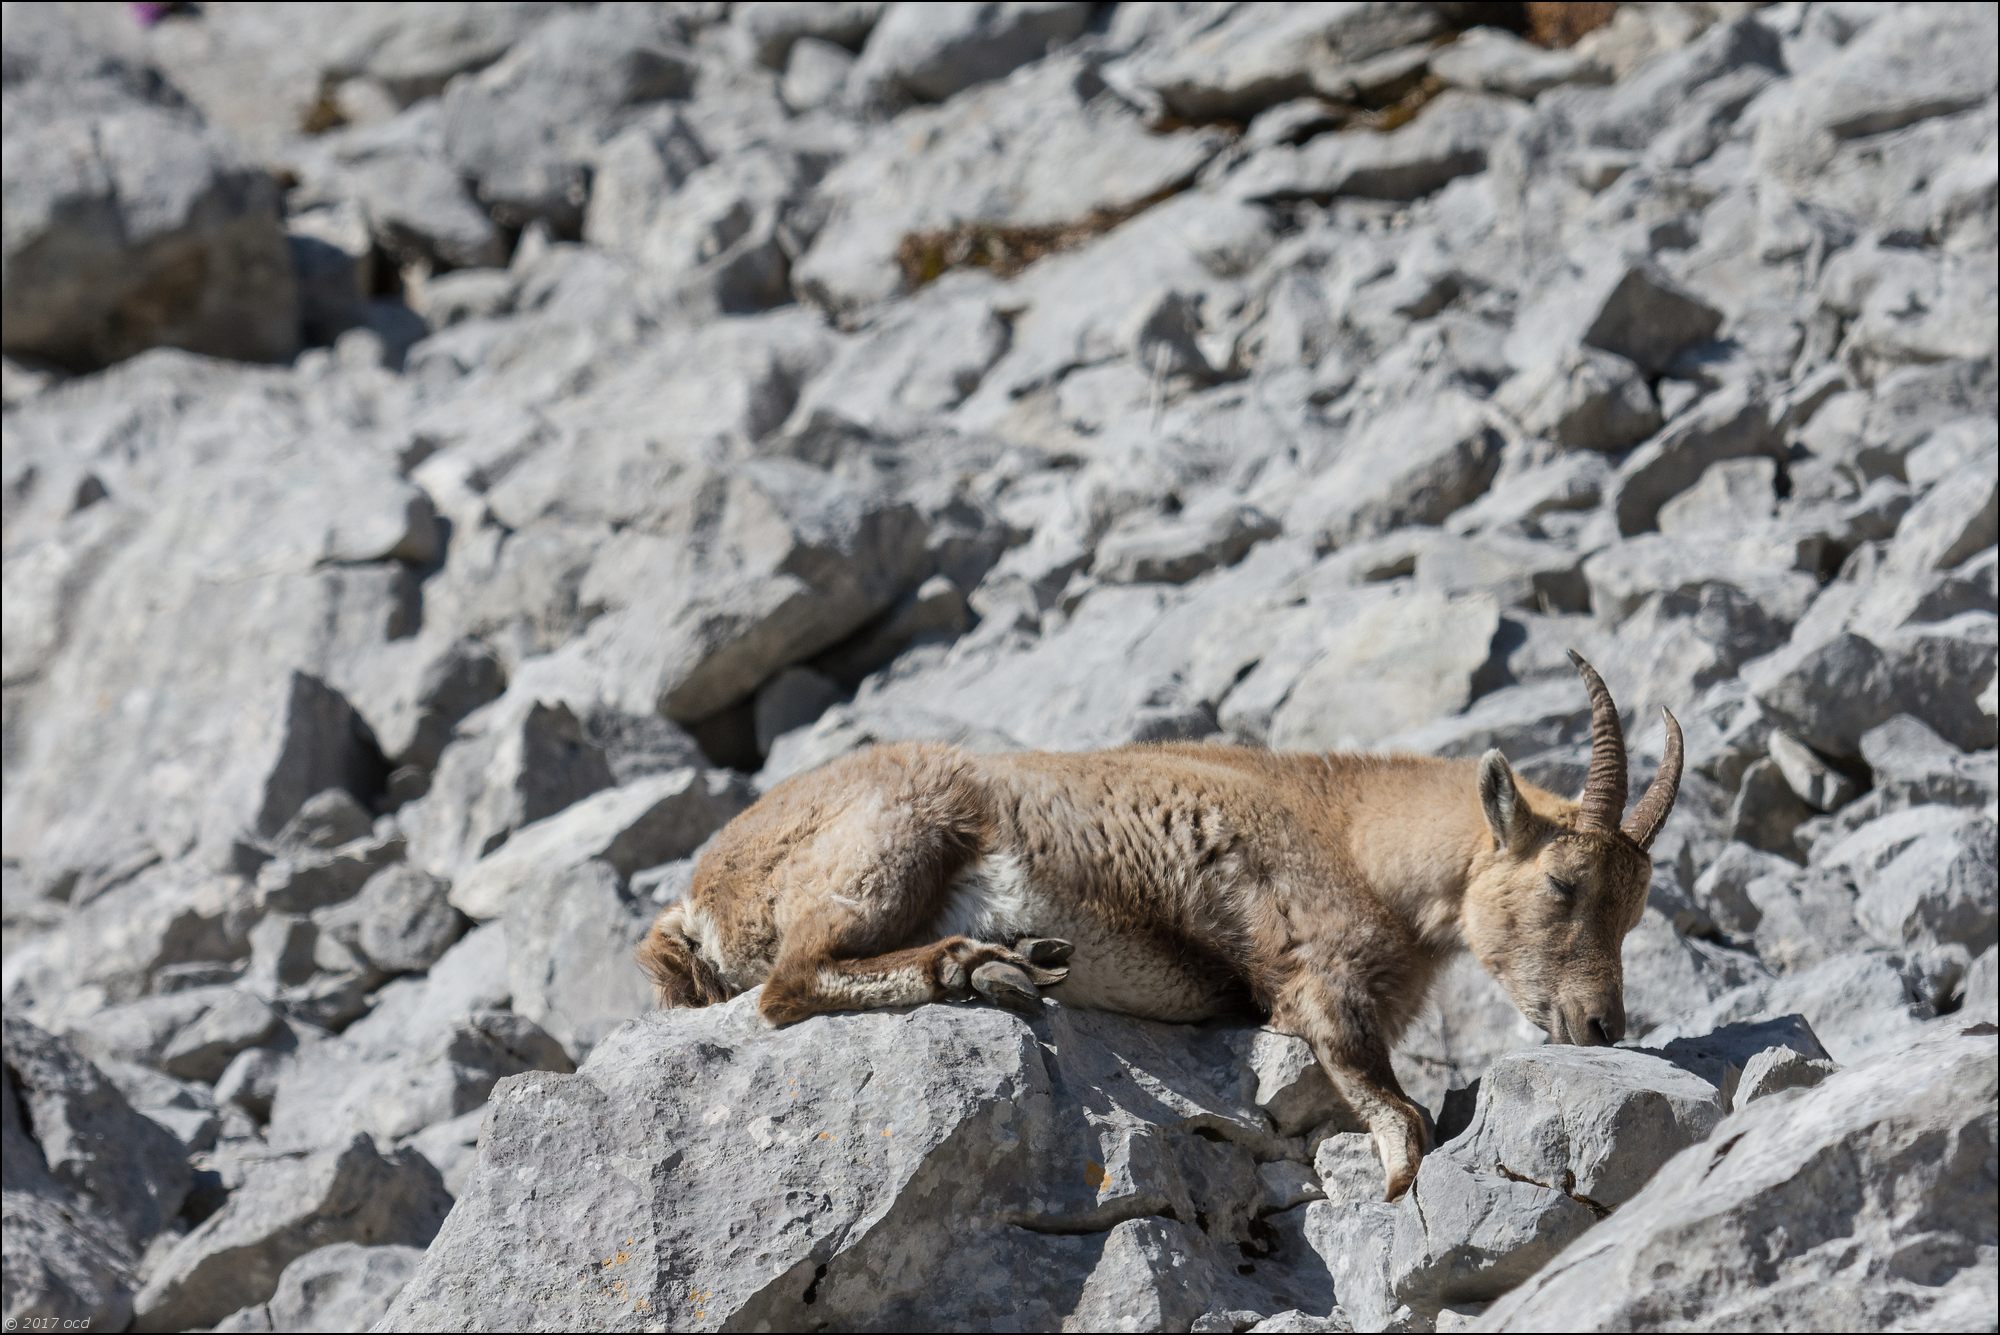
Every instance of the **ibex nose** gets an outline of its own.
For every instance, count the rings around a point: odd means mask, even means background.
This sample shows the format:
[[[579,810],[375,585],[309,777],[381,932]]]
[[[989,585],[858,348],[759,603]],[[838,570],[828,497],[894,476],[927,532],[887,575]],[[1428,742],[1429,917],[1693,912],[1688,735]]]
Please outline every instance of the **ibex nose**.
[[[1587,1031],[1592,1045],[1611,1046],[1623,1038],[1624,1026],[1622,1015],[1592,1015],[1587,1022]]]

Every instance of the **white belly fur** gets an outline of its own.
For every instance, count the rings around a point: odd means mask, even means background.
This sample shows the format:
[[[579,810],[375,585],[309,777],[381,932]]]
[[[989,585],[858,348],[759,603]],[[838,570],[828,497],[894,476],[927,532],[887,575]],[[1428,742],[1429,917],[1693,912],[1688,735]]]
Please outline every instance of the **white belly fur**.
[[[992,853],[979,858],[960,871],[949,886],[945,903],[935,921],[935,937],[961,935],[978,940],[1007,944],[1020,936],[1060,936],[1051,924],[1053,906],[1035,892],[1022,861],[1011,853]]]
[[[1007,946],[1022,937],[1058,937],[1074,943],[1068,979],[1049,993],[1067,1004],[1170,1020],[1198,1020],[1219,1013],[1229,1000],[1215,991],[1213,980],[1199,978],[1154,943],[1118,935],[1030,878],[1020,857],[1004,852],[985,855],[962,870],[951,882],[943,909],[934,917],[926,939],[956,935]]]

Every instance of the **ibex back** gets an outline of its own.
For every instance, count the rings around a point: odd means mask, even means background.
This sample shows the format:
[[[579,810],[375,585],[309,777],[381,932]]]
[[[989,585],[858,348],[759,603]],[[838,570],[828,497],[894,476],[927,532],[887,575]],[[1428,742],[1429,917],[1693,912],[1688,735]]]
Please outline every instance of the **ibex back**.
[[[1372,1130],[1392,1200],[1408,1187],[1424,1148],[1424,1121],[1393,1075],[1389,1053],[1452,952],[1469,947],[1528,1017],[1558,1042],[1609,1044],[1623,1036],[1621,944],[1646,904],[1651,843],[1672,807],[1681,773],[1681,735],[1669,712],[1663,767],[1627,821],[1625,751],[1616,708],[1597,673],[1572,654],[1592,702],[1592,757],[1583,794],[1575,802],[1518,781],[1498,750],[1473,763],[1408,756],[1295,754],[1207,744],[1145,745],[1100,752],[981,755],[923,743],[873,747],[778,785],[724,829],[701,857],[689,895],[662,912],[638,953],[663,1006],[709,1005],[762,983],[761,1014],[780,1026],[819,1013],[977,997],[1028,1008],[1052,985],[1064,1002],[1168,1021],[1193,1021],[1243,1010],[1307,1041],[1340,1094]]]

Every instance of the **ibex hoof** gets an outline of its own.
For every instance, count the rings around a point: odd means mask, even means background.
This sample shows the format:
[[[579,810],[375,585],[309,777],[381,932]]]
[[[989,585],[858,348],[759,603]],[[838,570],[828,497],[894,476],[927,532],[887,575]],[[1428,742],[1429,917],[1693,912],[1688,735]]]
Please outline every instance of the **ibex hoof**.
[[[1070,941],[1056,938],[1023,938],[1014,942],[1013,949],[1034,965],[1048,967],[1065,965],[1071,956],[1075,947]]]
[[[1012,964],[997,960],[981,964],[973,970],[971,980],[974,990],[993,1003],[1013,1010],[1032,1011],[1038,1008],[1039,992],[1029,973]]]

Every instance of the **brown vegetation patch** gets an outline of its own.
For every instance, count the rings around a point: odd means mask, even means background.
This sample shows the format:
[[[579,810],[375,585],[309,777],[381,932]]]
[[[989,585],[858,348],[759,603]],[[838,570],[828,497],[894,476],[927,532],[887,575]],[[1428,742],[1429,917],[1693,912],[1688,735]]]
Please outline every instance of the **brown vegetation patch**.
[[[1353,112],[1347,122],[1347,127],[1372,129],[1381,132],[1391,131],[1411,122],[1426,105],[1445,89],[1445,84],[1435,75],[1427,71],[1392,101],[1385,106]]]
[[[1524,6],[1526,13],[1526,37],[1540,46],[1555,49],[1569,48],[1588,33],[1609,24],[1618,6],[1614,3],[1588,2],[1560,2],[1556,0],[1530,0]]]
[[[985,268],[1004,278],[1013,276],[1043,257],[1079,247],[1178,192],[1178,187],[1160,191],[1129,204],[1093,210],[1079,219],[1056,224],[1026,225],[971,221],[905,235],[897,247],[896,260],[911,291],[922,287],[954,268]]]
[[[318,136],[346,125],[348,120],[340,107],[336,83],[331,78],[322,78],[312,103],[301,112],[299,126],[301,133],[310,136]]]

